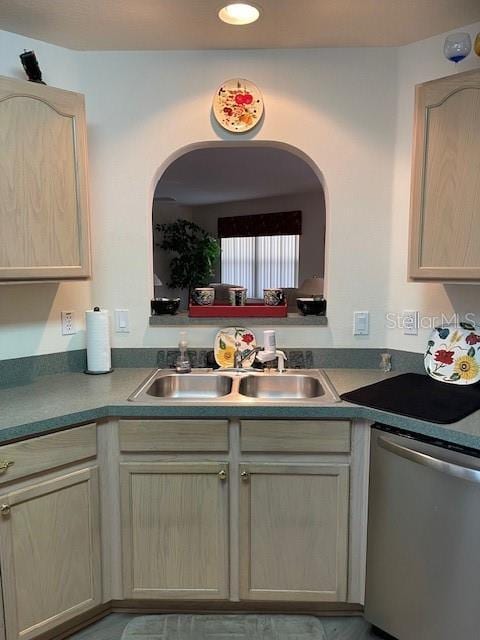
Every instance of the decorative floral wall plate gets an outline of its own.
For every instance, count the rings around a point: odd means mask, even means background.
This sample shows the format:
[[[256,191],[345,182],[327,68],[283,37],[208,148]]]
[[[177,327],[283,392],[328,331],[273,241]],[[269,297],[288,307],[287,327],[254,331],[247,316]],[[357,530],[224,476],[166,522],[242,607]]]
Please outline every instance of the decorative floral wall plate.
[[[480,380],[480,328],[470,323],[462,322],[458,324],[450,324],[435,328],[430,337],[424,359],[425,369],[430,376],[439,381],[454,384],[464,385],[476,383]]]
[[[248,131],[257,125],[261,118],[264,109],[263,100],[260,90],[251,82],[247,80],[238,78],[225,81],[218,89],[214,97],[213,104],[213,112],[215,117],[219,124],[230,132],[241,133]]]
[[[220,367],[234,367],[234,356],[237,342],[242,355],[256,347],[256,339],[254,333],[248,329],[239,327],[229,327],[219,330],[215,338],[214,347],[214,356],[217,363]],[[242,364],[243,369],[251,367],[255,359],[255,354],[251,354]]]

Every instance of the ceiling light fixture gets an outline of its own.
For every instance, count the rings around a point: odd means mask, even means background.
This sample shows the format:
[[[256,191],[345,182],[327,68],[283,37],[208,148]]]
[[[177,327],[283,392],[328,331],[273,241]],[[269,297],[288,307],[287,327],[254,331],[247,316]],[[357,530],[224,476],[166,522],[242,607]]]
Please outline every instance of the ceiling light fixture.
[[[235,3],[224,6],[219,12],[218,17],[225,23],[233,25],[246,25],[254,22],[259,18],[260,14],[259,10],[255,6],[244,3]]]

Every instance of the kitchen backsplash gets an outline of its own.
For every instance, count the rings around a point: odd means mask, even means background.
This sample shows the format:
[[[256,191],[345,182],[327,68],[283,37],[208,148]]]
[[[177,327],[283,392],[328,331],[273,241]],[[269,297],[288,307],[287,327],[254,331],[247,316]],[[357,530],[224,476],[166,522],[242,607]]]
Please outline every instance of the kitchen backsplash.
[[[86,366],[86,350],[78,350],[4,360],[0,360],[0,387],[27,384],[39,376],[57,374],[68,372],[82,372]],[[385,350],[379,349],[367,349],[317,348],[308,350],[300,349],[285,349],[288,360],[287,364],[288,368],[347,368],[370,369],[379,368],[380,356]],[[151,348],[113,348],[112,353],[112,368],[168,368],[173,365],[179,352],[176,348],[159,349]],[[392,357],[392,370],[402,372],[406,371],[424,373],[422,354],[398,350],[388,350]],[[191,349],[188,353],[193,366],[198,367],[212,366],[212,349]]]

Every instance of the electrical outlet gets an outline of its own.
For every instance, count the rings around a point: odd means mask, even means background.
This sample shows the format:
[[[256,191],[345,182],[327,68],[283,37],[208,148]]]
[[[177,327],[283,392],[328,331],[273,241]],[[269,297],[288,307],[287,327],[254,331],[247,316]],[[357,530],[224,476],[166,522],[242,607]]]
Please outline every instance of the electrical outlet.
[[[369,335],[369,311],[354,311],[353,316],[353,335]]]
[[[403,335],[418,335],[419,316],[419,312],[414,310],[405,310],[402,312],[403,328]]]
[[[62,335],[72,335],[76,334],[75,319],[75,313],[72,311],[61,311],[61,315]]]

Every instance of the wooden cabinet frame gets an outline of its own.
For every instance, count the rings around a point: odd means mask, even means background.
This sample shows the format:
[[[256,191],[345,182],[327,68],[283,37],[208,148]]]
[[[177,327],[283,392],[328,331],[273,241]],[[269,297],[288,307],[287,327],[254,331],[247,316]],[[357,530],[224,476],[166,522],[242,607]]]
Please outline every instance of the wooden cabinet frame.
[[[267,606],[277,611],[288,605],[289,610],[330,610],[330,602],[336,610],[353,610],[363,603],[365,568],[366,507],[368,482],[369,424],[361,419],[351,424],[340,420],[338,436],[332,440],[331,421],[325,420],[326,432],[321,434],[320,421],[283,420],[276,438],[270,442],[273,421],[228,420],[229,451],[225,452],[226,434],[218,441],[216,428],[210,433],[213,450],[208,452],[205,440],[197,453],[190,439],[194,427],[206,428],[212,421],[192,419],[181,423],[184,439],[175,430],[173,441],[169,439],[170,429],[146,449],[147,426],[137,420],[118,420],[113,418],[104,421],[97,430],[98,462],[100,473],[82,458],[96,454],[91,442],[92,425],[88,425],[3,446],[5,454],[15,447],[48,455],[43,443],[59,438],[74,445],[79,438],[88,448],[65,459],[71,470],[47,468],[43,464],[13,480],[12,486],[4,486],[0,503],[11,507],[11,517],[0,517],[0,558],[5,595],[6,637],[3,633],[2,616],[0,610],[0,639],[17,640],[51,636],[86,623],[99,613],[111,611],[112,607],[127,607],[139,611],[161,607],[164,611],[181,609],[190,611],[202,605],[207,610],[252,611]],[[43,617],[42,590],[23,578],[19,581],[34,593],[29,599],[40,612],[30,627],[24,604],[20,623],[17,608],[16,581],[25,571],[15,572],[14,556],[23,558],[9,524],[24,502],[80,485],[87,487],[92,539],[91,552],[93,572],[89,598],[84,585],[71,606],[62,608],[61,591],[54,595],[54,602],[59,604],[56,615]],[[305,508],[295,509],[292,518],[304,517],[306,526],[313,533],[317,521],[309,517],[308,504],[318,511],[322,504],[326,505],[323,524],[332,535],[312,545],[313,571],[306,562],[307,586],[295,585],[287,578],[283,590],[277,578],[270,590],[251,589],[250,580],[250,482],[241,479],[244,471],[254,477],[259,474],[281,475],[286,483],[297,475],[310,486]],[[166,486],[172,497],[158,520],[149,519],[153,527],[164,526],[165,514],[170,518],[171,530],[198,531],[205,539],[214,539],[215,550],[200,554],[195,550],[183,557],[185,566],[192,560],[201,568],[207,563],[211,578],[204,582],[202,571],[196,571],[193,589],[175,589],[176,569],[163,570],[170,580],[145,581],[143,586],[160,588],[142,588],[142,574],[148,574],[148,560],[151,556],[142,539],[138,548],[145,554],[135,573],[132,551],[132,532],[141,517],[148,516],[166,495],[154,487],[150,498],[148,483],[134,489],[135,505],[142,505],[133,516],[131,486],[132,478],[141,474],[176,475],[179,481]],[[299,445],[296,453],[284,438],[290,435],[291,431],[313,435],[321,451],[306,452],[310,445]],[[295,506],[307,495],[302,487],[284,492],[281,484],[274,484],[273,493]],[[49,530],[49,520],[34,514],[56,511],[43,508],[40,500],[31,518],[29,510],[24,511],[24,522],[33,520],[36,531]],[[201,496],[206,496],[207,522],[199,510],[180,509],[181,525],[175,524],[176,500],[204,505]],[[285,566],[308,546],[301,536],[285,552]],[[332,579],[316,581],[316,569],[324,556],[324,547]],[[181,474],[210,478],[211,482],[200,482],[202,489],[182,484]],[[62,518],[75,519],[70,513],[87,513],[85,498],[80,509],[71,506],[71,493]],[[268,450],[242,452],[241,423],[248,424],[248,448]],[[135,424],[145,439],[139,451],[129,451],[135,443]],[[181,557],[188,536],[182,536],[179,545],[166,546]],[[265,531],[273,519],[257,510],[259,524]],[[147,425],[157,433],[169,420],[152,420]],[[334,483],[335,498],[320,480],[329,475]],[[337,549],[331,542],[337,530],[341,533]],[[276,500],[272,514],[278,513],[283,503]],[[150,548],[155,550],[155,537],[150,535]],[[315,498],[318,489],[324,497],[320,502]],[[309,484],[308,476],[318,479],[319,483]],[[127,440],[121,438],[119,427],[123,427]],[[341,506],[335,519],[335,500]],[[85,572],[77,571],[85,586]],[[263,561],[258,545],[255,555]],[[265,562],[266,572],[274,565]],[[82,558],[87,554],[83,543]],[[280,528],[286,521],[280,517]],[[72,593],[71,584],[65,592]]]
[[[410,280],[467,282],[480,280],[480,143],[480,68],[417,85],[415,93],[415,115],[411,183],[410,229],[408,272]]]
[[[55,280],[90,277],[91,273],[87,171],[87,142],[84,97],[80,94],[30,82],[0,76],[0,143],[3,155],[0,159],[0,281]]]

